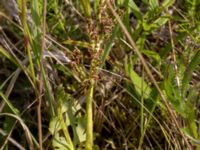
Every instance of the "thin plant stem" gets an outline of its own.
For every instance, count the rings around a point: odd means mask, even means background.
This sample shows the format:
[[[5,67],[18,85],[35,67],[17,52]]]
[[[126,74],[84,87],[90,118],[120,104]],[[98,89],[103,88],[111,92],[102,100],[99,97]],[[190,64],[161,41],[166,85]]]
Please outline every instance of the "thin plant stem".
[[[144,134],[145,134],[144,129],[144,89],[145,91],[144,87],[143,82],[144,84],[144,67],[143,66],[141,67],[142,71],[142,83],[140,84],[142,84],[141,88],[142,86],[141,91],[141,98],[140,113],[140,126],[141,130],[140,128],[141,137],[139,143],[138,150],[141,150],[141,148],[143,140]]]
[[[22,0],[22,21],[24,36],[24,41],[25,47],[27,51],[30,65],[31,70],[31,74],[34,84],[36,83],[35,73],[32,57],[31,52],[31,48],[30,44],[31,40],[29,31],[27,21],[27,16],[26,18],[27,13],[26,2],[26,0]]]
[[[60,105],[58,110],[58,114],[61,125],[62,130],[65,138],[69,146],[68,145],[69,149],[70,150],[74,150],[73,142],[72,141],[68,130],[65,122],[62,115],[62,112],[61,107],[63,106]]]
[[[171,110],[170,106],[161,90],[152,74],[143,57],[141,53],[137,47],[135,42],[133,40],[130,34],[121,20],[119,16],[115,11],[113,7],[110,3],[109,0],[106,0],[106,2],[113,15],[114,15],[118,22],[121,28],[131,45],[134,50],[138,56],[141,61],[142,65],[143,65],[146,72],[149,77],[153,83],[165,105],[169,113],[172,118],[172,120],[175,124],[179,131],[179,132],[183,139],[189,150],[192,150],[192,148],[183,132],[179,124],[173,111],[174,110]]]
[[[175,51],[175,47],[173,37],[172,27],[170,19],[168,22],[170,36],[172,49],[172,55],[174,63],[174,68],[176,75],[176,83],[180,91],[180,80],[178,76],[178,70],[176,58]]]

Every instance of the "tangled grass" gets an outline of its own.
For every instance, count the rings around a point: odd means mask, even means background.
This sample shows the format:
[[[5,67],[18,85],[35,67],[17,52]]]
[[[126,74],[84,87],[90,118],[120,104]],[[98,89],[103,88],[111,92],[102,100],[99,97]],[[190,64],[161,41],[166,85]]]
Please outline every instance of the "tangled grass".
[[[198,9],[200,2],[195,0],[165,0],[161,1],[155,0],[146,1],[118,0],[79,0],[45,0],[41,1],[33,0],[0,0],[0,62],[2,66],[0,70],[0,141],[1,149],[44,149],[69,150],[126,149],[178,149],[200,149],[200,143],[199,139],[200,133],[199,113],[200,87],[200,36],[199,32],[200,28]]]

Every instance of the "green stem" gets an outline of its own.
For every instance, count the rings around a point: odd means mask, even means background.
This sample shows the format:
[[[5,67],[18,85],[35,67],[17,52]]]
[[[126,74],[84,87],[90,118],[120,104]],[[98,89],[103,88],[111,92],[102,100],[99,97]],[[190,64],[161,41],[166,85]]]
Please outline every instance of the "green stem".
[[[93,78],[92,80],[91,78],[90,85],[87,97],[86,106],[86,118],[87,122],[86,129],[86,148],[84,149],[88,150],[92,150],[93,144],[93,122],[92,117],[93,119],[92,106],[92,101],[93,97],[94,87],[95,82]]]
[[[33,63],[31,53],[31,44],[30,46],[31,42],[30,44],[31,41],[29,29],[27,23],[27,16],[26,18],[27,11],[26,4],[26,0],[22,0],[22,21],[24,36],[25,47],[27,51],[30,65],[32,79],[33,79],[34,84],[36,84],[35,72]]]
[[[65,122],[62,115],[62,106],[61,101],[58,109],[58,114],[61,125],[62,130],[65,138],[68,144],[69,150],[74,150],[74,146],[69,133]]]
[[[90,0],[81,0],[81,1],[84,11],[86,17],[91,17],[91,11]]]

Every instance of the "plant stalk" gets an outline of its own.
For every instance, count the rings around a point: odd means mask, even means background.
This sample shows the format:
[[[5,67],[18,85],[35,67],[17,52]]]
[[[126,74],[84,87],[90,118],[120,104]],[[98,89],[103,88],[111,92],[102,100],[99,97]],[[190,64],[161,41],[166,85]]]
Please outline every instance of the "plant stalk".
[[[92,150],[93,144],[93,122],[92,118],[93,118],[92,106],[92,102],[94,89],[95,80],[92,78],[90,82],[90,86],[88,92],[86,104],[86,119],[87,123],[86,128],[86,146],[85,144],[86,150]]]

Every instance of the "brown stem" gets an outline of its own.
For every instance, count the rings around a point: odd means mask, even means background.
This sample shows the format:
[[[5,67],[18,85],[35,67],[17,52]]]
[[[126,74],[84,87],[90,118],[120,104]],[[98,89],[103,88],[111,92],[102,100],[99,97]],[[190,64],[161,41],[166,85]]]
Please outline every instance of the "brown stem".
[[[122,22],[120,18],[110,3],[109,0],[106,0],[106,2],[109,8],[117,20],[122,30],[130,43],[132,47],[135,51],[141,61],[142,65],[143,65],[146,72],[149,77],[156,88],[167,109],[169,113],[172,118],[173,123],[174,122],[180,133],[180,134],[185,142],[189,150],[192,150],[192,148],[187,139],[182,131],[180,126],[173,111],[174,110],[171,110],[170,106],[157,83],[150,70],[145,61],[145,60],[140,52],[131,36],[126,28]]]

